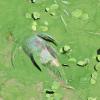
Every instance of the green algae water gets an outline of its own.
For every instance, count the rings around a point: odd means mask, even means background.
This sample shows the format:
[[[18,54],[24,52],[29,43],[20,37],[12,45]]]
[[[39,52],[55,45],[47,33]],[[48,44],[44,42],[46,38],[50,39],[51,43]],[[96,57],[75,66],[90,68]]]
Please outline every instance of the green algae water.
[[[99,90],[100,86],[100,29],[100,0],[5,0],[1,0],[0,3],[0,100],[100,100]],[[50,36],[54,37],[57,41],[58,45],[56,49],[59,61],[61,66],[60,67],[64,80],[69,88],[65,88],[59,85],[61,84],[49,73],[46,67],[42,66],[40,62],[38,57],[37,60],[42,69],[42,72],[38,71],[36,67],[32,63],[25,53],[23,52],[21,42],[24,38],[32,34],[41,33],[41,32],[50,34]],[[13,60],[14,68],[11,61],[12,53],[15,55]],[[50,93],[46,93],[47,90]],[[54,91],[51,94],[50,91]],[[96,52],[99,50],[99,53]]]

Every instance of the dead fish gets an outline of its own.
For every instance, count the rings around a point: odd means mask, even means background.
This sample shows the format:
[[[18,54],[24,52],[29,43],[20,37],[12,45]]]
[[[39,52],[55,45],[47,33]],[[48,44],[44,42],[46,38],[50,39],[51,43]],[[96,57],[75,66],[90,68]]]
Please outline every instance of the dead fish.
[[[40,60],[42,64],[47,64],[49,61],[51,64],[52,65],[59,66],[59,62],[58,61],[56,52],[54,48],[47,43],[48,42],[50,42],[54,44],[55,45],[56,45],[56,41],[50,36],[46,34],[40,33],[38,34],[37,34],[28,38],[23,41],[23,43],[22,47],[24,51],[29,57],[34,65],[36,66],[39,71],[41,71],[41,69],[37,63],[36,62],[36,58],[35,60],[34,55],[37,51],[37,53],[40,57]]]

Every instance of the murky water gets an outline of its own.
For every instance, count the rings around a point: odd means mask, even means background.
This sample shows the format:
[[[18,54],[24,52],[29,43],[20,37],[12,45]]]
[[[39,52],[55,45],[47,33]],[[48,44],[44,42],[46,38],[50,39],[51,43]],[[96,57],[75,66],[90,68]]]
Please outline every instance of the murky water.
[[[95,72],[94,66],[100,62],[96,61],[96,56],[97,56],[96,52],[98,48],[100,48],[100,11],[100,0],[76,0],[78,1],[72,0],[49,0],[51,1],[43,0],[38,0],[34,3],[29,2],[29,0],[10,0],[8,1],[0,1],[0,100],[48,100],[46,99],[55,100],[81,100],[79,99],[86,100],[99,100],[100,96],[99,97],[100,70],[99,72],[100,67],[98,67],[96,82],[92,81],[91,85],[91,74]],[[22,49],[20,42],[27,36],[38,32],[44,32],[48,33],[58,41],[57,53],[61,64],[66,64],[70,65],[61,67],[63,68],[65,75],[67,83],[76,89],[74,90],[67,90],[62,87],[60,87],[56,90],[55,95],[51,95],[51,97],[47,98],[45,93],[45,89],[51,89],[53,82],[55,79],[51,77],[48,73],[47,69],[41,65],[43,71],[39,72],[32,64],[29,58],[25,54]],[[15,67],[13,68],[11,64],[11,52],[14,45],[16,45],[14,41],[18,44],[15,51],[16,55],[14,59],[14,63]],[[65,45],[69,45],[72,50],[69,54],[62,54],[58,51]],[[77,65],[77,61],[84,61],[85,59],[89,59],[89,64],[83,67]],[[32,19],[31,15],[35,12],[36,12]],[[34,17],[39,19],[35,20],[34,21]],[[39,59],[36,60],[39,62]]]

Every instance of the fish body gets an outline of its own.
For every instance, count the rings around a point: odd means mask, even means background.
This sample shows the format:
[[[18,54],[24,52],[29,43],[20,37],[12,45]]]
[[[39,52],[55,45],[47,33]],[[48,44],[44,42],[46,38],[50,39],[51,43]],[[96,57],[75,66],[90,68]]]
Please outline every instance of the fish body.
[[[47,35],[39,34],[35,34],[37,35],[33,35],[31,36],[26,38],[23,42],[22,49],[23,47],[24,52],[28,55],[35,66],[37,66],[38,64],[36,62],[36,58],[34,58],[34,55],[37,54],[37,55],[40,59],[41,64],[45,64],[50,63],[50,64],[55,66],[59,66],[59,63],[57,57],[56,50],[47,42],[53,42],[51,43],[56,44],[54,41],[54,39],[51,39],[53,38]],[[39,67],[39,65],[38,68],[40,71]]]

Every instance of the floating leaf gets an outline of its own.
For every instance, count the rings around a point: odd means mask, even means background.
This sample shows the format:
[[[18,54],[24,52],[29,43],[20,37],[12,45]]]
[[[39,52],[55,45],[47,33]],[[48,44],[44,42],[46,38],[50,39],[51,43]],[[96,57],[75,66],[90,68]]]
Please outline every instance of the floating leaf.
[[[80,18],[82,14],[82,10],[81,9],[77,9],[73,11],[72,14],[73,17]]]

